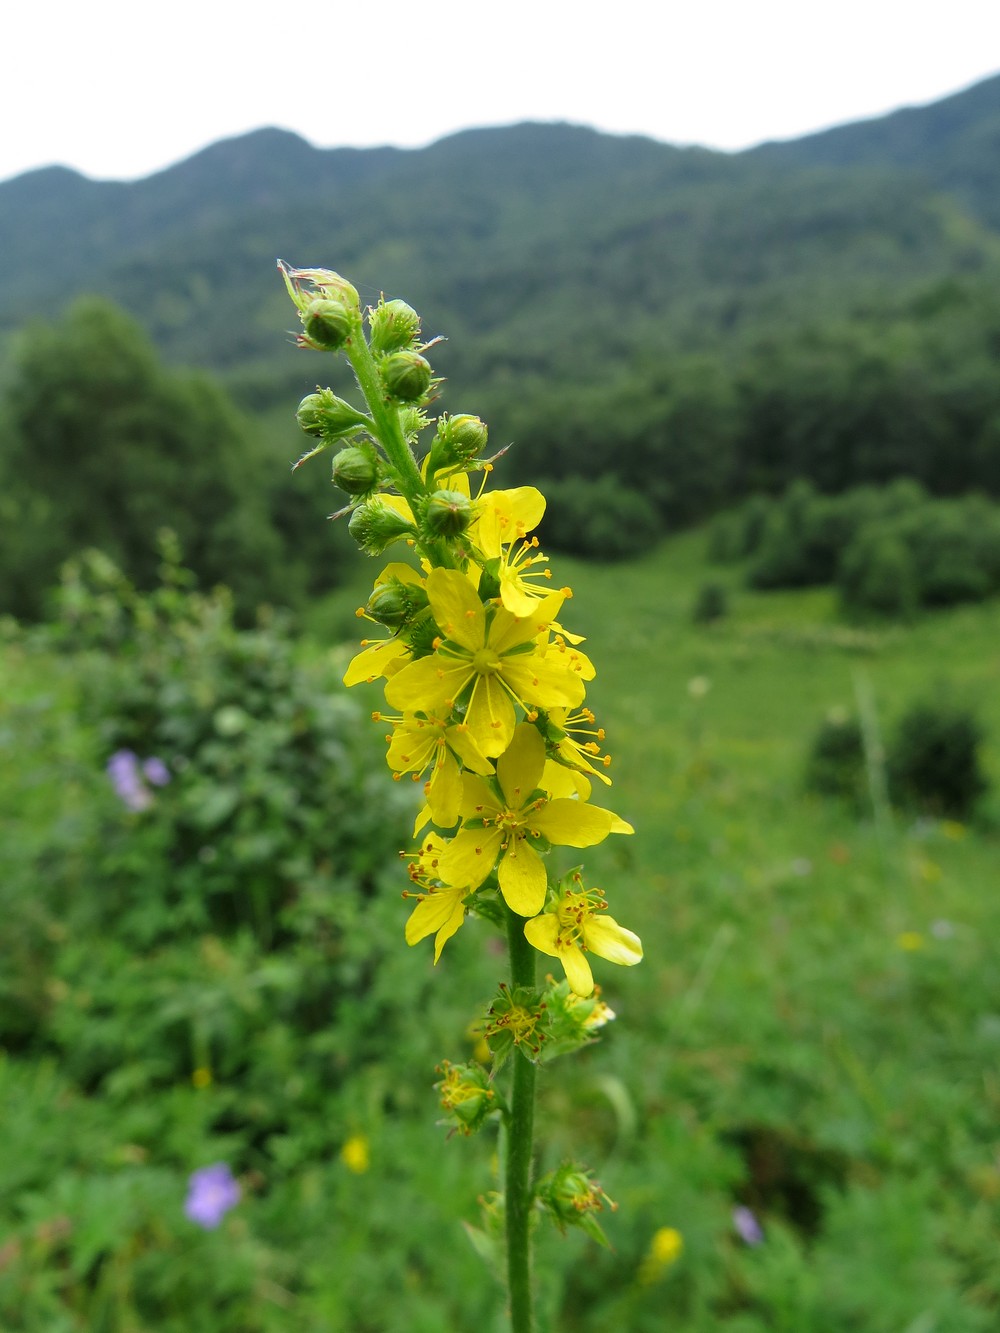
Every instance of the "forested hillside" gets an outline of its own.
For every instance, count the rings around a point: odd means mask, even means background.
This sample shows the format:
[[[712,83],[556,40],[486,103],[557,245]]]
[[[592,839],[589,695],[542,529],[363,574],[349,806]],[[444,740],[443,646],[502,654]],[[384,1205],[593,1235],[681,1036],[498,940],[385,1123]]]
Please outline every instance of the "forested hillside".
[[[804,475],[825,491],[910,474],[933,492],[1000,491],[1000,252],[995,175],[1000,77],[937,104],[734,156],[557,124],[465,131],[422,150],[318,150],[286,131],[263,130],[213,146],[158,175],[134,182],[95,182],[55,167],[0,184],[0,371],[13,402],[36,392],[24,379],[41,370],[26,323],[58,321],[74,297],[97,292],[131,314],[167,363],[213,372],[258,425],[250,453],[273,472],[272,521],[292,539],[303,505],[283,476],[297,445],[290,422],[295,402],[328,372],[320,359],[295,355],[275,257],[349,273],[366,300],[400,294],[424,312],[426,335],[448,339],[434,350],[434,369],[446,378],[444,406],[456,412],[472,406],[489,420],[496,444],[515,443],[504,465],[512,478],[533,474],[559,484],[570,526],[602,507],[612,527],[596,545],[615,554],[615,524],[640,546],[665,528],[696,520],[752,489],[775,491]],[[39,447],[10,403],[0,414],[0,470]],[[295,576],[281,586],[300,589],[314,577]],[[46,345],[76,344],[67,330]]]

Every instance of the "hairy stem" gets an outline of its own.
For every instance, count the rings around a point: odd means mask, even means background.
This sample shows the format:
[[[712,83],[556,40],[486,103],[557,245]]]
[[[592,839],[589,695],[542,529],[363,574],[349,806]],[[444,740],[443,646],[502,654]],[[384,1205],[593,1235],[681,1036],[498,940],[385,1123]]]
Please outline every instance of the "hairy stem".
[[[505,1200],[509,1296],[512,1333],[532,1333],[532,1316],[530,1245],[529,1227],[532,1208],[531,1165],[536,1076],[536,1066],[516,1048],[512,1056],[513,1079],[507,1128],[507,1146]],[[524,936],[522,918],[508,909],[508,939],[512,986],[534,986],[535,951]]]

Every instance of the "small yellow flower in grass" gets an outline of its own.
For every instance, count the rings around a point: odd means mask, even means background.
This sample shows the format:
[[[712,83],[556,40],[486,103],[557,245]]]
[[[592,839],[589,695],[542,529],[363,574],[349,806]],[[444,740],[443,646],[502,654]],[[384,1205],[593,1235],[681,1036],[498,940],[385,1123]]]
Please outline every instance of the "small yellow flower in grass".
[[[356,1134],[348,1138],[344,1143],[341,1149],[340,1156],[342,1162],[352,1173],[360,1175],[368,1171],[370,1164],[370,1147],[368,1139],[364,1135]]]
[[[509,749],[497,760],[497,779],[501,795],[479,776],[464,774],[462,816],[468,822],[443,851],[438,867],[441,878],[449,884],[478,888],[499,860],[498,875],[500,889],[511,910],[527,918],[535,915],[544,905],[547,881],[543,860],[531,843],[543,837],[551,844],[579,847],[595,845],[612,833],[633,833],[632,827],[612,812],[570,797],[551,797],[539,788],[546,762],[544,742],[535,727],[524,722],[516,728]]]
[[[211,1070],[205,1066],[199,1066],[192,1071],[191,1079],[192,1085],[197,1089],[204,1089],[210,1086],[213,1082],[213,1076]]]
[[[660,1279],[680,1258],[684,1248],[683,1235],[674,1227],[661,1227],[654,1233],[647,1253],[639,1269],[638,1280],[641,1285],[651,1285]]]
[[[478,748],[485,756],[496,757],[508,748],[516,723],[515,701],[526,712],[532,703],[543,707],[578,706],[585,696],[584,680],[573,661],[542,656],[533,641],[548,630],[564,599],[558,592],[537,603],[532,616],[517,618],[504,608],[485,608],[470,578],[457,571],[435,567],[427,577],[427,592],[433,616],[443,635],[432,654],[409,663],[393,675],[386,687],[386,699],[394,708],[438,717],[449,714],[459,701],[467,704],[464,720]]]
[[[551,910],[525,922],[524,935],[536,949],[561,961],[573,992],[581,996],[590,996],[594,989],[594,979],[586,955],[588,951],[618,965],[633,966],[642,960],[643,952],[640,938],[606,914],[606,905],[602,890],[584,888],[578,870],[564,877],[556,893]]]
[[[921,933],[914,931],[907,931],[898,935],[896,939],[896,944],[898,948],[906,952],[914,952],[922,950],[926,944],[925,938]]]

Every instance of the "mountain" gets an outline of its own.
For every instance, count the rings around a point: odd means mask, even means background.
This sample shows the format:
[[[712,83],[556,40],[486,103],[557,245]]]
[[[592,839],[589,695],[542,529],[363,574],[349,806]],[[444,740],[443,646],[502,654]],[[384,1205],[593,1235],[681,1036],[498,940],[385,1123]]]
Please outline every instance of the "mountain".
[[[903,108],[885,116],[841,126],[784,143],[770,143],[751,151],[758,160],[801,166],[904,168],[915,173],[932,188],[952,195],[975,216],[995,229],[1000,223],[1000,74],[930,105]]]
[[[895,310],[947,281],[993,283],[1000,262],[995,173],[1000,116],[1000,79],[994,79],[937,104],[734,155],[552,123],[464,131],[422,149],[316,149],[288,130],[265,129],[214,145],[163,172],[132,182],[94,182],[61,167],[32,172],[0,185],[0,336],[41,312],[50,317],[81,291],[107,294],[137,316],[169,359],[215,369],[250,407],[264,408],[311,384],[318,362],[293,354],[285,331],[295,322],[273,265],[278,255],[297,265],[338,267],[373,301],[380,290],[405,297],[424,313],[426,331],[450,336],[434,360],[458,391],[486,392],[491,403],[542,380],[572,385],[671,356],[739,344],[805,323]]]

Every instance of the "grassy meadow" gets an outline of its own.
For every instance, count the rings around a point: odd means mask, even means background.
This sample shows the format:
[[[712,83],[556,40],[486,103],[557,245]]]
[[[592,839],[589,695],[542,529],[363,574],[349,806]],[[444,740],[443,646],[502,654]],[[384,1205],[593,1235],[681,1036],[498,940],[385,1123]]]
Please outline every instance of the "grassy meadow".
[[[617,919],[641,935],[647,956],[630,971],[595,961],[595,975],[618,1019],[581,1058],[543,1066],[538,1141],[546,1168],[569,1154],[588,1162],[620,1209],[601,1218],[612,1248],[539,1230],[540,1327],[546,1333],[683,1329],[687,1333],[984,1333],[1000,1324],[1000,1075],[1000,969],[997,964],[1000,695],[995,603],[928,614],[908,625],[848,626],[829,591],[748,592],[736,567],[709,567],[701,531],[676,537],[637,562],[603,566],[555,558],[556,578],[575,589],[562,619],[585,635],[598,672],[587,698],[607,732],[614,786],[594,796],[634,823],[637,834],[582,853],[591,881],[609,887]],[[53,840],[70,860],[85,809],[101,801],[102,828],[123,819],[106,791],[107,738],[80,718],[75,659],[13,630],[2,645],[0,811],[8,911],[19,927],[5,945],[5,1056],[0,1063],[0,1328],[16,1333],[436,1333],[503,1329],[502,1293],[464,1233],[495,1170],[495,1134],[446,1140],[432,1086],[438,1061],[467,1059],[477,1046],[468,1018],[503,973],[479,923],[470,919],[432,970],[430,945],[404,946],[403,870],[389,861],[340,924],[353,945],[338,962],[350,997],[301,1046],[279,1000],[305,949],[252,958],[243,926],[228,935],[198,926],[168,951],[90,939],[81,902],[106,892],[81,863],[66,921],[46,886]],[[806,795],[802,779],[810,741],[829,709],[865,706],[885,738],[909,702],[946,691],[975,710],[988,730],[985,763],[994,788],[968,823]],[[350,585],[315,607],[295,653],[303,669],[336,693],[373,567],[367,562]],[[188,1173],[219,1159],[232,1163],[244,1196],[216,1231],[200,1232],[181,1213]],[[730,614],[707,627],[692,622],[694,597],[707,578],[730,583]],[[108,949],[107,993],[82,982],[81,951]],[[194,1034],[186,1067],[157,1063],[156,1042],[175,1043],[178,1029]],[[764,1238],[750,1245],[733,1226],[734,1207],[751,1208]],[[358,688],[361,711],[382,702],[375,686]],[[381,764],[381,729],[367,724],[372,753]],[[357,791],[371,816],[380,786]]]

